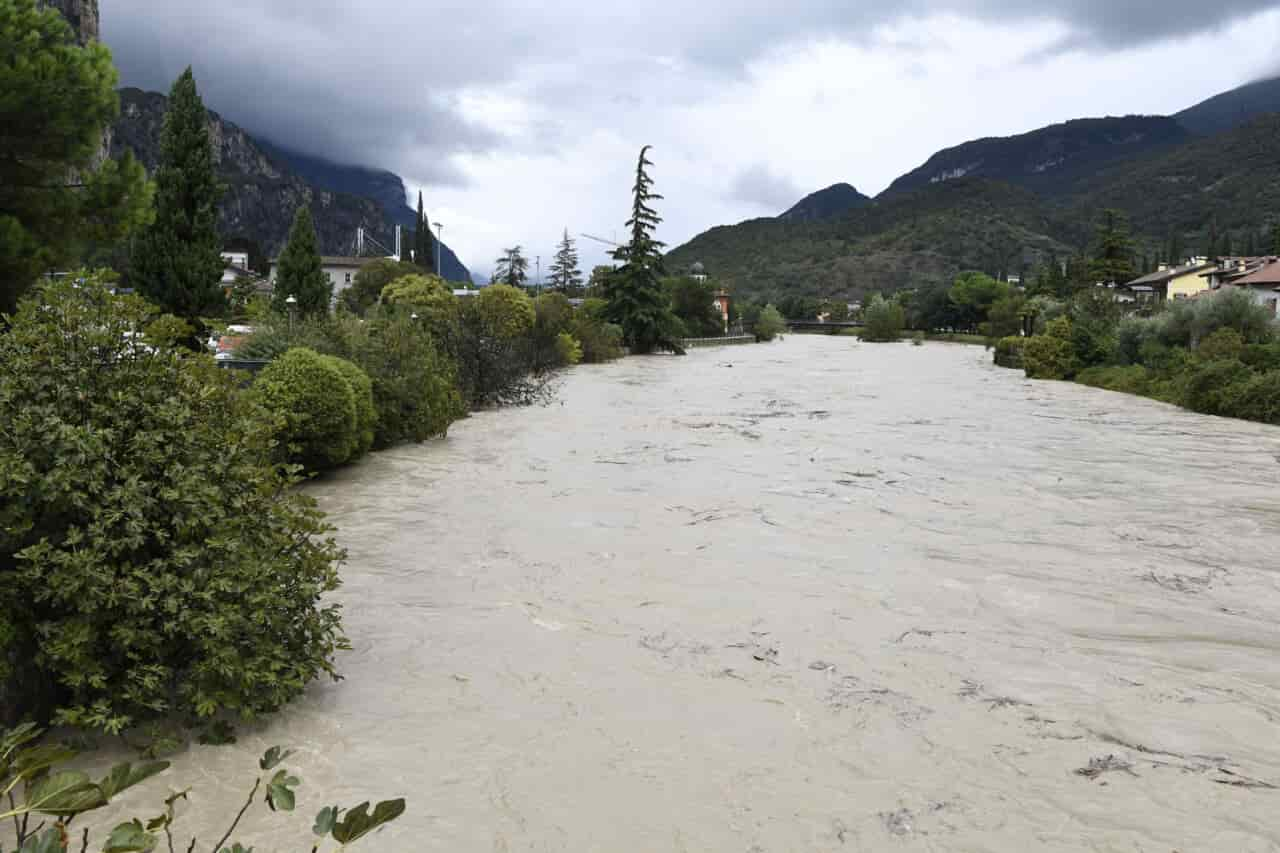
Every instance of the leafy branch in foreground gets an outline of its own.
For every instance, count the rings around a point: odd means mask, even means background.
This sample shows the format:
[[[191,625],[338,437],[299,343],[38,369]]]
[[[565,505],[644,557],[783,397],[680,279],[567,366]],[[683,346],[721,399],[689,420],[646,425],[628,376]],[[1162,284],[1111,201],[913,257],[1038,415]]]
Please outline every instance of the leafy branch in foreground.
[[[0,796],[8,805],[0,805],[0,821],[13,820],[17,853],[66,853],[73,848],[69,827],[77,817],[108,805],[117,795],[170,768],[168,761],[117,764],[97,783],[84,771],[59,769],[78,754],[74,749],[58,743],[39,743],[43,731],[33,724],[25,724],[0,733]],[[368,800],[350,809],[327,805],[317,813],[313,827],[312,853],[317,853],[328,837],[341,850],[399,817],[405,810],[405,800],[398,798],[377,803],[370,813]],[[214,853],[252,853],[236,841],[226,845],[264,787],[263,802],[273,811],[293,811],[299,778],[280,766],[293,752],[273,745],[258,762],[261,772],[243,805],[213,849]],[[101,853],[151,853],[163,838],[170,853],[174,852],[175,803],[188,797],[185,789],[164,799],[164,813],[144,822],[136,818],[110,828]],[[84,828],[78,850],[87,852],[91,829]],[[186,850],[194,853],[199,840],[193,836]],[[40,822],[31,827],[32,817]]]

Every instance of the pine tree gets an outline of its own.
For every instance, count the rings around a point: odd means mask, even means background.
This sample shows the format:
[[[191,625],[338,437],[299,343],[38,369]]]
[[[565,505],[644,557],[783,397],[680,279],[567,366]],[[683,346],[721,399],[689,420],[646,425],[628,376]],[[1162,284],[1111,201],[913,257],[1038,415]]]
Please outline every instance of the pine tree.
[[[1210,260],[1215,260],[1221,257],[1221,240],[1216,219],[1210,221],[1207,234],[1207,239],[1206,254]]]
[[[492,278],[493,283],[507,284],[515,287],[523,287],[527,280],[529,261],[523,254],[522,246],[517,246],[503,250],[503,255],[496,260]]]
[[[665,245],[654,238],[653,233],[662,220],[651,204],[663,197],[652,192],[653,182],[646,169],[654,164],[646,157],[651,146],[644,146],[640,152],[633,191],[633,207],[631,217],[626,224],[631,230],[631,238],[628,244],[617,249],[612,255],[622,265],[605,283],[605,296],[608,303],[607,316],[622,328],[624,341],[633,353],[644,354],[660,349],[683,354],[683,349],[672,334],[676,322],[660,280],[665,273],[661,250]]]
[[[276,279],[273,289],[272,309],[283,313],[289,309],[287,301],[291,296],[297,300],[294,308],[301,316],[320,315],[328,312],[331,302],[333,285],[323,270],[322,261],[318,248],[318,240],[310,209],[307,205],[300,205],[296,212],[287,244],[279,259]]]
[[[1246,257],[1256,257],[1258,254],[1258,235],[1256,229],[1250,228],[1248,232],[1245,250]]]
[[[39,275],[57,269],[66,269],[82,261],[85,244],[114,245],[146,222],[152,211],[152,191],[144,169],[130,153],[118,160],[100,161],[103,132],[118,116],[117,74],[107,48],[101,44],[80,45],[72,28],[56,10],[28,0],[5,0],[0,3],[0,183],[0,313],[12,312],[21,296]]]
[[[188,320],[197,320],[200,316],[220,312],[227,306],[221,282],[224,265],[218,228],[218,203],[225,189],[216,176],[207,114],[190,66],[173,84],[162,130],[160,161],[155,177],[157,189],[154,223],[145,231],[132,253],[130,281],[141,293],[164,310]]]
[[[1169,240],[1168,259],[1170,266],[1180,266],[1185,259],[1181,231],[1175,230],[1171,232]]]
[[[440,274],[436,267],[436,254],[435,239],[432,233],[429,218],[426,214],[424,208],[423,196],[420,190],[418,201],[418,207],[416,219],[416,227],[413,244],[414,248],[414,262],[420,267],[436,274]]]
[[[1135,279],[1133,260],[1134,250],[1123,214],[1113,209],[1103,210],[1097,229],[1095,254],[1091,269],[1091,273],[1098,282],[1113,284],[1123,284]]]
[[[1222,255],[1229,256],[1233,255],[1233,243],[1231,233],[1229,230],[1223,233],[1221,248]]]
[[[575,243],[565,228],[563,236],[552,264],[549,270],[550,287],[555,290],[576,290],[582,286],[583,278],[579,265],[579,258]]]
[[[1280,222],[1274,226],[1272,234],[1272,254],[1280,257]]]

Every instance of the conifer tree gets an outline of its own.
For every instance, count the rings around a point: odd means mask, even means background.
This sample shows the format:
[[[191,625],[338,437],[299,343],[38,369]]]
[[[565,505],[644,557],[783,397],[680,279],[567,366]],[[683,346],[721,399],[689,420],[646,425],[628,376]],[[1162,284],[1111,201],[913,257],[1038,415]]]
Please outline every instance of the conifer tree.
[[[1271,253],[1277,256],[1280,256],[1280,222],[1274,226],[1272,234],[1272,242]]]
[[[1103,210],[1097,229],[1095,255],[1090,271],[1098,282],[1121,284],[1129,282],[1135,278],[1133,262],[1134,249],[1123,214],[1113,209]]]
[[[1221,240],[1216,219],[1210,221],[1208,228],[1206,254],[1210,260],[1217,260],[1221,255]]]
[[[133,251],[130,281],[141,293],[165,311],[188,320],[198,320],[199,316],[221,312],[227,302],[220,282],[224,268],[218,224],[218,203],[225,189],[216,176],[206,109],[198,92],[192,69],[188,67],[172,86],[162,131],[160,162],[155,175],[156,191],[155,222],[144,232]]]
[[[419,194],[416,221],[416,227],[413,244],[414,248],[414,262],[420,267],[436,274],[440,274],[436,267],[436,254],[435,239],[432,233],[429,218],[425,213],[423,196],[420,190]]]
[[[604,284],[608,318],[622,328],[624,341],[633,353],[644,354],[660,349],[683,354],[683,350],[673,333],[675,320],[660,280],[665,273],[662,251],[664,244],[654,238],[653,233],[662,220],[652,204],[663,197],[653,192],[653,181],[646,169],[654,164],[646,157],[651,145],[641,149],[637,165],[631,217],[626,224],[631,230],[631,237],[627,245],[618,248],[612,255],[622,265]]]
[[[1168,261],[1171,266],[1177,266],[1181,265],[1184,259],[1184,251],[1181,232],[1177,230],[1173,230],[1170,235],[1168,253]]]
[[[507,284],[515,287],[523,287],[527,280],[529,261],[523,254],[522,246],[517,246],[503,250],[503,255],[496,260],[492,278],[493,283]]]
[[[1233,255],[1233,243],[1231,233],[1229,230],[1223,233],[1221,249],[1223,255],[1228,256]]]
[[[1258,254],[1258,237],[1256,229],[1250,228],[1248,232],[1247,240],[1245,248],[1245,254],[1249,257],[1256,257]]]
[[[26,289],[43,273],[76,265],[83,257],[84,244],[112,245],[143,225],[151,216],[152,188],[142,167],[130,153],[118,160],[100,160],[103,131],[119,114],[118,77],[107,48],[98,42],[81,47],[72,28],[57,10],[29,0],[5,0],[0,3],[0,145],[0,313],[11,312]]]
[[[323,270],[322,260],[318,248],[318,240],[310,209],[306,204],[297,208],[287,244],[279,259],[272,304],[273,310],[284,313],[289,307],[286,300],[291,296],[297,300],[295,309],[301,316],[320,315],[328,312],[332,297],[332,283]]]
[[[579,265],[579,258],[575,243],[565,228],[563,237],[549,271],[551,288],[560,291],[581,288],[583,281],[583,277]]]

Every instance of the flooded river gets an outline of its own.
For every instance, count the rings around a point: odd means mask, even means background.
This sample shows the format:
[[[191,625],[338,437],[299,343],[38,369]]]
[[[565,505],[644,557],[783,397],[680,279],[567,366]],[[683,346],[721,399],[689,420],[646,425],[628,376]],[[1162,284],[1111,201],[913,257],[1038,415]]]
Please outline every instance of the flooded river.
[[[1263,851],[1280,849],[1280,752],[1280,429],[1196,415],[1138,398],[1056,383],[1034,383],[992,366],[981,347],[864,345],[847,338],[792,337],[784,342],[579,368],[566,375],[552,406],[480,414],[456,426],[447,441],[387,452],[312,487],[350,552],[342,594],[353,650],[339,661],[347,680],[323,686],[230,748],[197,747],[177,760],[168,783],[196,786],[196,807],[234,813],[264,745],[298,746],[301,815],[247,818],[242,837],[264,849],[300,850],[319,806],[404,794],[409,812],[361,850],[477,851]]]

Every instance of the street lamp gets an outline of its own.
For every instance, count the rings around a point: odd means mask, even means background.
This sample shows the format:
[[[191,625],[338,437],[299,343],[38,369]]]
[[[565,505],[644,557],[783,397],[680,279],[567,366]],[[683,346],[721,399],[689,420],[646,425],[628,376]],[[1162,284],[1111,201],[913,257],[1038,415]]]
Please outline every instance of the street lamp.
[[[419,315],[415,312],[411,314],[411,320],[416,321],[419,319]]]
[[[294,295],[290,294],[285,301],[289,316],[289,323],[290,333],[292,334],[293,329],[294,317],[298,301]]]
[[[437,222],[434,224],[437,230],[436,253],[436,274],[444,279],[441,263],[442,253],[442,233],[443,227],[441,223]]]

